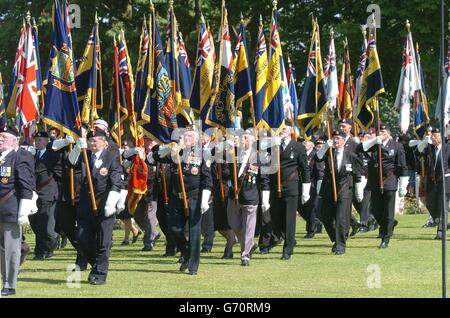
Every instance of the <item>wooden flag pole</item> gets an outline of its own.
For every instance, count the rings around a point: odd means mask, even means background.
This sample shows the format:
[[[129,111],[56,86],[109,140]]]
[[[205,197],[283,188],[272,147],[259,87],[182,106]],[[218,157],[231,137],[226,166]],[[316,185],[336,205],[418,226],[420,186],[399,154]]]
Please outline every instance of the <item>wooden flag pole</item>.
[[[185,188],[184,180],[183,176],[183,172],[180,158],[179,153],[177,153],[177,160],[179,180],[182,192],[182,197],[184,206],[185,214],[186,217],[189,217],[189,207],[186,193]]]
[[[164,207],[167,208],[168,208],[168,201],[167,184],[165,172],[165,167],[164,163],[161,163],[161,167],[162,181],[163,193]]]
[[[380,143],[378,146],[378,159],[379,171],[379,175],[380,181],[379,179],[380,189],[380,193],[383,194],[384,192],[384,183],[383,176],[382,157],[382,146]],[[378,100],[379,99],[375,98],[374,102],[376,106],[377,118],[377,135],[380,136],[380,130],[381,126],[380,119],[380,114]]]
[[[71,167],[69,169],[70,194],[70,200],[71,206],[75,206],[75,198],[74,179],[74,169],[75,168]],[[73,144],[69,144],[69,152],[72,152],[73,148]]]
[[[90,169],[89,162],[87,154],[86,149],[83,149],[82,151],[85,164],[86,168],[87,177],[91,200],[92,204],[93,212],[95,216],[98,216],[97,206],[94,189],[93,186],[92,177]]]
[[[337,190],[336,180],[335,173],[334,156],[333,149],[331,146],[329,149],[330,165],[332,182],[333,194],[333,198],[335,203],[338,201]],[[327,129],[328,137],[331,141],[332,135],[331,130],[330,117],[327,111]]]

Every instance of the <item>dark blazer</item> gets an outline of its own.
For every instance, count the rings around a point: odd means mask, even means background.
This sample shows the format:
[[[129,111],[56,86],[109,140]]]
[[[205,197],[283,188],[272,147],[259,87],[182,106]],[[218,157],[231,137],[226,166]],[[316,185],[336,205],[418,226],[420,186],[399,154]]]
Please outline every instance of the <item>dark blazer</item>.
[[[201,153],[197,154],[193,151],[184,149],[180,155],[182,172],[186,194],[188,199],[194,198],[194,197],[198,198],[202,190],[212,190],[211,161],[206,162],[202,157]],[[168,194],[176,197],[181,200],[182,198],[182,191],[179,174],[178,164],[172,161],[171,156],[164,158],[160,158],[158,154],[159,146],[155,146],[152,150],[155,161],[166,163],[170,163],[170,174],[171,172],[170,182],[168,185]],[[185,156],[187,160],[184,160]]]
[[[436,155],[437,148],[433,145],[429,145],[421,156],[425,158],[426,180],[426,191],[429,192],[437,191],[441,191],[442,187],[442,157],[441,153],[437,158]],[[445,148],[445,154],[444,167],[446,194],[450,194],[450,145],[447,143],[443,145]]]
[[[304,145],[292,139],[283,151],[280,145],[281,152],[280,163],[282,191],[282,196],[295,196],[299,194],[299,182],[304,183],[311,183],[311,173],[306,154],[306,150]],[[275,173],[270,176],[270,184],[272,192],[277,191],[278,182],[277,179],[277,173]]]
[[[45,152],[39,159],[36,152],[35,159],[35,167],[36,187],[36,191],[40,200],[47,201],[54,201],[58,199],[59,193],[59,189],[61,184],[62,170],[62,157],[61,153],[55,152],[48,146]]]
[[[352,152],[357,152],[358,143],[355,142],[353,138],[353,136],[350,136],[348,140],[346,142],[344,146],[345,149]]]
[[[335,161],[336,186],[338,197],[338,199],[345,199],[352,198],[353,194],[353,184],[361,181],[362,163],[356,154],[344,148],[342,161],[339,171],[337,166],[337,162]],[[328,151],[322,160],[316,157],[318,161],[323,161],[325,164],[325,173],[320,192],[321,197],[327,200],[333,200],[334,198],[331,169],[331,161]],[[335,151],[332,152],[335,156]]]
[[[61,164],[61,171],[62,169],[61,178],[60,191],[59,196],[59,200],[66,202],[70,202],[70,168],[73,168],[74,176],[74,186],[75,202],[78,202],[80,193],[82,174],[82,166],[81,164],[82,160],[80,159],[75,166],[71,165],[68,159],[69,152],[69,148],[68,146],[58,151],[62,157]]]
[[[398,178],[404,176],[408,176],[408,173],[404,149],[402,145],[392,139],[390,139],[384,148],[382,145],[382,165],[383,171],[384,189],[390,191],[396,191],[398,188]],[[368,165],[368,181],[366,189],[368,191],[379,191],[380,187],[379,165],[378,154],[378,145],[375,145],[367,151],[370,157]],[[362,144],[358,146],[362,148]]]
[[[99,159],[103,163],[98,167],[94,167],[91,162],[89,164],[91,172],[94,190],[97,204],[98,214],[104,216],[104,211],[105,205],[109,192],[112,191],[120,192],[123,185],[122,175],[123,171],[117,152],[104,149]],[[93,215],[92,206],[86,172],[85,163],[82,161],[82,178],[80,198],[77,214],[79,218],[89,217]],[[87,151],[88,158],[91,159],[91,152]]]
[[[19,148],[17,151],[13,150],[0,163],[0,223],[17,223],[18,219],[18,210],[20,199],[32,199],[35,188],[34,163],[33,156],[27,151]]]
[[[237,183],[239,190],[239,203],[242,205],[259,205],[260,200],[259,191],[270,191],[270,180],[267,174],[261,174],[261,168],[256,151],[252,150],[243,171],[242,175],[238,178]],[[229,164],[228,168],[230,172],[230,176],[231,186],[229,190],[229,199],[234,199],[235,195],[233,171],[233,164]],[[237,163],[236,168],[238,175],[243,163]]]

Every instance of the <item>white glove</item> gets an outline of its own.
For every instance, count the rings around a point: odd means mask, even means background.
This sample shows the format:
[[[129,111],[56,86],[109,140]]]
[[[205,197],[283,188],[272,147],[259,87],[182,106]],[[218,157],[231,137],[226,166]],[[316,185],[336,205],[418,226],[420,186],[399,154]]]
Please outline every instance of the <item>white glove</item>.
[[[75,165],[77,162],[79,158],[81,151],[81,150],[77,143],[73,148],[73,150],[69,153],[68,158],[69,162],[73,165]]]
[[[407,187],[409,183],[409,177],[407,176],[405,177],[400,177],[399,180],[399,197],[401,198],[405,196],[406,196],[407,192]]]
[[[364,152],[365,151],[367,151],[371,148],[376,145],[378,145],[382,144],[383,140],[384,139],[380,136],[377,136],[377,137],[370,140],[366,141],[362,143]]]
[[[116,209],[116,213],[119,213],[125,210],[125,205],[128,193],[128,191],[123,189],[120,192],[121,198],[120,196],[120,200],[117,202]]]
[[[269,201],[270,197],[270,191],[262,191],[262,212],[264,213],[270,209],[270,205]]]
[[[422,141],[420,141],[417,147],[417,150],[421,153],[423,153],[427,147],[429,143],[428,142],[427,138],[426,138]]]
[[[106,202],[104,212],[105,210],[105,215],[106,217],[110,217],[114,215],[116,212],[116,206],[118,202],[121,198],[121,194],[118,192],[114,191],[110,191]]]
[[[123,160],[122,165],[125,170],[127,170],[131,168],[133,163],[129,160]]]
[[[281,146],[282,142],[282,138],[280,137],[273,137],[272,140],[272,145],[275,146]]]
[[[319,160],[322,160],[324,157],[329,148],[332,148],[333,144],[332,140],[327,140],[327,141],[321,148],[317,153],[317,158],[318,156]]]
[[[317,180],[316,191],[317,189],[317,195],[320,195],[321,188],[323,180]]]
[[[302,194],[301,201],[302,199],[302,204],[304,204],[309,201],[310,197],[310,193],[311,183],[303,183],[302,186]]]
[[[79,138],[76,143],[77,146],[81,149],[86,149],[88,148],[87,141],[87,140],[83,138]]]
[[[367,184],[367,178],[365,176],[361,176],[361,182],[363,186],[363,190],[366,188]]]
[[[66,135],[66,138],[62,139],[54,140],[52,144],[52,148],[54,151],[58,151],[66,147],[70,144],[74,144],[75,142],[75,141],[72,136],[68,135]]]
[[[211,191],[206,189],[202,191],[201,206],[201,214],[203,214],[208,211],[209,207],[210,209],[209,202],[209,198],[211,194]]]
[[[154,164],[155,162],[155,161],[153,157],[153,152],[149,152],[149,153],[146,158],[149,164]]]
[[[415,147],[419,145],[420,141],[416,140],[410,140],[408,146],[409,144],[410,149],[411,148]]]
[[[30,212],[30,215],[32,215],[38,212],[37,202],[38,198],[38,194],[34,191],[33,190],[32,205]]]
[[[33,146],[29,146],[27,150],[34,156],[36,153],[36,148]]]
[[[364,186],[362,182],[359,182],[355,184],[355,195],[358,202],[362,202],[364,194]]]
[[[28,217],[31,213],[34,207],[34,204],[32,199],[21,199],[19,203],[18,216],[18,221],[19,225],[28,225],[29,221]]]
[[[144,150],[142,148],[138,147],[134,148],[132,148],[124,150],[123,155],[124,158],[127,159],[135,155],[140,155]]]
[[[359,138],[358,137],[354,137],[353,139],[355,143],[360,144],[361,142]]]
[[[158,153],[158,154],[160,158],[164,158],[168,156],[169,154],[170,156],[171,150],[169,147],[165,146],[160,146]]]

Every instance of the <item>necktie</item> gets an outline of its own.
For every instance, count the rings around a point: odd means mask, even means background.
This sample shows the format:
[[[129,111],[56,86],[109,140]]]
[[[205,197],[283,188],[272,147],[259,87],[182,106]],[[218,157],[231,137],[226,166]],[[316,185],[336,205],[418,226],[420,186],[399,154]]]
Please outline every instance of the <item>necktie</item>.
[[[41,151],[39,149],[36,154],[36,159],[35,157],[36,161],[40,159],[41,155]]]
[[[96,158],[95,154],[91,154],[91,165],[94,169],[95,165],[95,163],[97,158]]]

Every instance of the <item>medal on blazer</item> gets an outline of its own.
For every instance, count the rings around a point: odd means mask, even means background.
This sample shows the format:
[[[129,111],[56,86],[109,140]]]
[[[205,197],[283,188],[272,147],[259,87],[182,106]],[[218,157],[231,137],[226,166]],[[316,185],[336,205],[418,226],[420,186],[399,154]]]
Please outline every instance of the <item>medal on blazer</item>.
[[[1,179],[1,183],[6,184],[7,184],[9,179],[6,177],[5,177]]]
[[[291,149],[290,158],[291,160],[294,159],[294,153]]]
[[[11,177],[11,167],[0,167],[0,177]]]
[[[102,176],[107,176],[108,174],[108,169],[106,168],[102,168],[99,170],[99,174]]]

